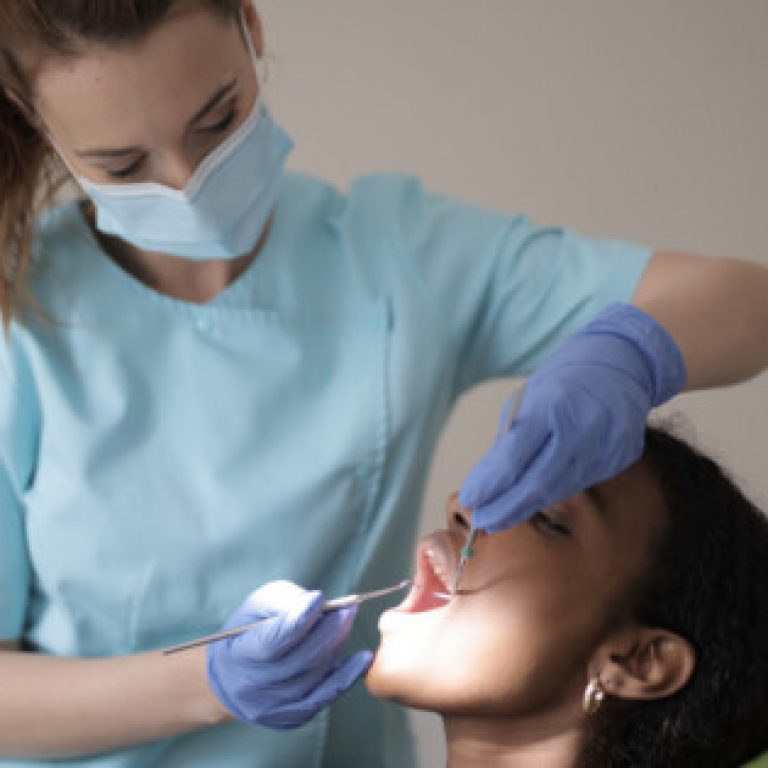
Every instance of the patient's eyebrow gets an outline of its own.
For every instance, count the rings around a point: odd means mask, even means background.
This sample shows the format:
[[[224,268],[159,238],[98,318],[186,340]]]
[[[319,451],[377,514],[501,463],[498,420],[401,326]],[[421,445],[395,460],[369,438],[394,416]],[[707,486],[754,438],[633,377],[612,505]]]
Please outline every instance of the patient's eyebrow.
[[[585,495],[590,499],[601,515],[605,515],[606,511],[606,506],[605,499],[598,485],[593,485],[584,490]]]

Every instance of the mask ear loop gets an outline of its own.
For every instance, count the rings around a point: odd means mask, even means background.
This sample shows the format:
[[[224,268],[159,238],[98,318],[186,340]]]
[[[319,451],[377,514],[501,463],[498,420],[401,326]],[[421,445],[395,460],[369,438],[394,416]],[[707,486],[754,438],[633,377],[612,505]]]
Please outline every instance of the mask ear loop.
[[[81,177],[69,163],[60,147],[54,138],[52,133],[46,128],[43,133],[49,143],[54,150],[57,156],[59,161],[69,173],[73,181],[82,187]]]
[[[258,82],[260,87],[265,84],[269,76],[268,66],[265,57],[259,57],[255,49],[252,37],[245,17],[245,13],[241,5],[240,12],[241,34],[243,35],[247,49],[249,53]]]

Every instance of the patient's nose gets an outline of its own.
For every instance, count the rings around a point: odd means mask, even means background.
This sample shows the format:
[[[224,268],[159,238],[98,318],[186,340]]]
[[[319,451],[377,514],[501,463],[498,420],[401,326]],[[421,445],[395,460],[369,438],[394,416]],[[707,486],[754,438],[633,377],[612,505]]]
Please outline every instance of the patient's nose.
[[[450,530],[462,532],[466,534],[470,529],[472,525],[472,511],[461,506],[458,499],[458,491],[449,495],[446,504],[446,525]]]

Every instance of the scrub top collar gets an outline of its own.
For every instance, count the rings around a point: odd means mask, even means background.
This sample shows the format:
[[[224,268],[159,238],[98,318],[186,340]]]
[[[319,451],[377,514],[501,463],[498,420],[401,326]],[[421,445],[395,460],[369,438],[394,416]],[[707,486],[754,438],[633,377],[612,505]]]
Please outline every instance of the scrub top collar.
[[[71,202],[77,215],[73,217],[77,224],[79,232],[89,246],[88,251],[96,255],[108,270],[117,275],[118,279],[132,290],[141,294],[146,298],[178,308],[183,308],[194,313],[202,311],[209,307],[227,306],[228,302],[244,290],[261,268],[261,264],[271,258],[271,254],[275,249],[282,218],[279,214],[280,205],[276,204],[267,224],[269,230],[265,239],[260,248],[246,267],[236,278],[210,299],[202,302],[195,302],[174,297],[159,291],[132,275],[118,264],[104,249],[90,225],[84,208],[87,203],[86,198],[79,198]]]

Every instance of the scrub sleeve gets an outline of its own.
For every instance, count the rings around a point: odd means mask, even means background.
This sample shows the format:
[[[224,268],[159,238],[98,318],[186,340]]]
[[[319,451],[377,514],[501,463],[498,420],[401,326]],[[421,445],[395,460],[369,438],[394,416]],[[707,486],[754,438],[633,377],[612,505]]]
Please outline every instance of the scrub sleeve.
[[[160,295],[122,271],[100,249],[75,202],[66,203],[41,219],[31,277],[34,295],[45,312],[14,328],[0,367],[0,633],[49,654],[78,657],[131,653],[166,646],[217,629],[248,592],[269,580],[286,578],[333,596],[389,585],[409,573],[422,495],[432,452],[455,399],[480,381],[528,372],[559,342],[611,302],[630,300],[650,252],[625,242],[591,239],[426,193],[415,179],[398,174],[362,177],[344,194],[316,179],[288,173],[283,179],[270,234],[261,253],[235,283],[204,305]],[[404,711],[373,699],[360,685],[301,729],[281,733],[235,723],[113,753],[64,762],[89,768],[346,768],[406,768],[415,764]],[[360,610],[350,645],[376,647],[379,606]],[[62,766],[62,761],[0,760],[2,767]]]

